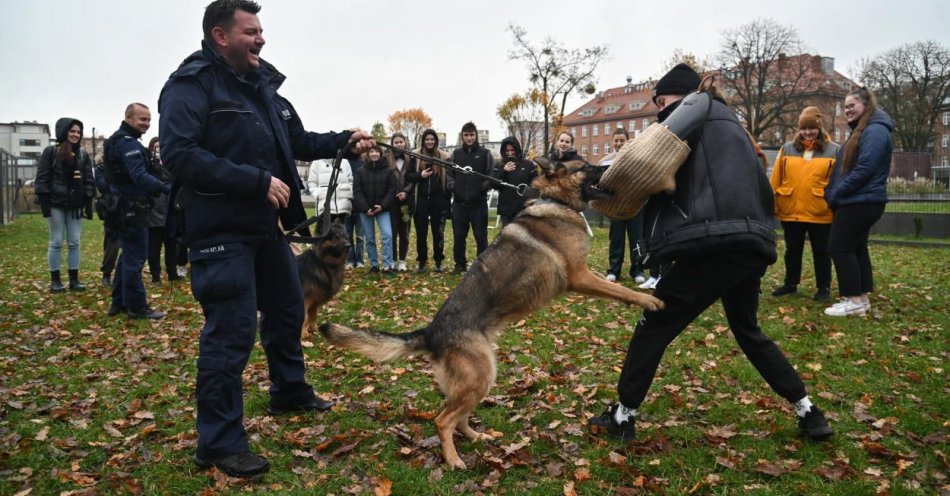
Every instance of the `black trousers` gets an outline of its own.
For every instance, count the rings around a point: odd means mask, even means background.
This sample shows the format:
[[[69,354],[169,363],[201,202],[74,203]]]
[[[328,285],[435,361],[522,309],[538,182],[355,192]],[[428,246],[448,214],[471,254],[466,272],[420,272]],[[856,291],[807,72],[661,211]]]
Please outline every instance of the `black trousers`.
[[[488,209],[487,202],[480,202],[474,206],[466,206],[454,203],[452,207],[453,237],[454,242],[453,255],[456,267],[467,266],[466,249],[466,240],[470,227],[476,242],[476,256],[481,254],[488,246],[487,230],[488,218]]]
[[[444,258],[444,242],[445,208],[442,203],[423,198],[419,198],[416,205],[414,214],[416,241],[417,260],[420,265],[425,265],[428,260],[428,232],[431,226],[433,249],[433,257],[436,264],[440,266]]]
[[[637,262],[636,248],[640,235],[642,215],[638,215],[632,219],[626,220],[611,220],[609,227],[609,266],[606,272],[620,277],[627,247],[630,252],[630,269],[629,274],[631,278],[641,275],[643,271]],[[626,244],[629,239],[629,245]]]
[[[301,329],[304,316],[303,293],[297,275],[296,261],[286,241],[280,239],[241,243],[223,243],[191,250],[192,276],[191,283],[193,295],[201,304],[206,321],[200,335],[197,365],[196,399],[198,442],[197,455],[208,460],[240,453],[249,449],[243,422],[243,386],[242,375],[254,347],[259,328],[260,339],[269,371],[271,403],[278,405],[299,405],[315,399],[312,387],[306,382],[305,365],[301,342]]]
[[[630,408],[638,408],[645,398],[666,348],[690,323],[717,300],[721,299],[730,328],[742,351],[765,380],[776,393],[790,402],[795,402],[806,396],[805,387],[799,376],[777,345],[763,333],[756,320],[760,289],[760,280],[766,269],[766,263],[754,254],[739,252],[708,255],[700,259],[676,261],[663,276],[653,295],[666,303],[664,310],[653,312],[645,311],[632,336],[618,383],[618,392],[621,403]]]
[[[806,234],[808,236],[813,254],[813,263],[817,288],[830,288],[831,282],[831,259],[829,253],[829,240],[831,229],[831,224],[822,224],[802,222],[790,222],[782,221],[786,250],[784,257],[785,267],[784,285],[789,286],[796,286],[801,282],[802,262],[802,256]]]
[[[176,240],[174,236],[169,236],[164,226],[148,227],[148,263],[152,281],[160,281],[161,267],[161,257],[162,247],[164,247],[165,259],[165,269],[167,276],[173,279],[177,277],[177,270],[176,266],[177,258],[177,251]]]
[[[411,218],[408,218],[403,222],[401,209],[402,205],[398,205],[394,208],[390,209],[390,222],[392,230],[393,255],[395,260],[400,261],[405,261],[407,256],[409,245],[409,235],[411,222]]]
[[[120,245],[120,240],[117,232],[108,228],[104,228],[103,247],[103,258],[100,270],[105,278],[111,276],[115,269],[119,253]]]
[[[829,247],[830,255],[834,263],[838,279],[840,297],[858,296],[873,291],[873,278],[872,267],[868,249],[868,240],[870,229],[884,213],[886,203],[861,203],[837,207],[835,211],[830,234]]]

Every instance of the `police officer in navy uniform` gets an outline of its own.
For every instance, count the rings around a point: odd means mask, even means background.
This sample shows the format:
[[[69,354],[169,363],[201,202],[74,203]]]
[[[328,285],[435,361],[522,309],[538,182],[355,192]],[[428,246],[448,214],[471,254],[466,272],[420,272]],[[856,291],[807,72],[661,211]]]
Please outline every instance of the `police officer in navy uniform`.
[[[353,159],[373,143],[369,134],[360,131],[322,134],[306,132],[293,106],[276,92],[286,77],[258,56],[265,42],[257,13],[261,6],[249,0],[216,0],[207,6],[203,20],[203,48],[189,56],[169,78],[159,99],[162,156],[181,188],[176,201],[184,209],[187,241],[191,248],[193,296],[201,303],[206,320],[200,336],[197,381],[197,419],[198,445],[194,460],[201,467],[215,466],[231,476],[252,478],[270,467],[266,459],[250,451],[243,423],[242,375],[255,341],[259,309],[261,340],[266,355],[271,383],[269,411],[273,415],[329,409],[334,403],[318,398],[306,380],[300,333],[304,317],[303,297],[293,254],[279,226],[292,227],[307,218],[299,193],[303,188],[293,160],[309,161],[334,157],[338,149],[347,148],[347,159]]]
[[[127,106],[124,120],[117,131],[109,138],[105,146],[106,173],[111,191],[120,196],[120,221],[119,242],[121,249],[113,281],[112,301],[108,313],[109,317],[127,312],[127,318],[160,320],[165,317],[165,313],[151,308],[147,303],[145,290],[142,280],[142,271],[147,257],[148,241],[148,230],[146,222],[146,215],[152,204],[152,198],[163,192],[168,193],[171,187],[149,173],[148,163],[149,159],[147,150],[138,140],[150,128],[151,114],[147,106],[140,103],[132,103]]]

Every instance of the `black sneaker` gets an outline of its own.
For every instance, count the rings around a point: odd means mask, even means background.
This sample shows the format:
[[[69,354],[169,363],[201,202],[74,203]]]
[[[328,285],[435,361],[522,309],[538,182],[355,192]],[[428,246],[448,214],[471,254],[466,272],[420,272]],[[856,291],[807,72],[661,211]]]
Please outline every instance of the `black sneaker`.
[[[370,268],[368,272],[370,274],[377,274],[381,271],[380,270],[378,266],[374,266]]]
[[[437,273],[441,273],[444,271],[443,267],[441,263],[436,263],[434,270]]]
[[[456,265],[453,272],[456,274],[463,274],[467,271],[465,265]]]
[[[107,313],[108,317],[112,317],[120,314],[127,313],[128,309],[126,307],[119,305],[113,303],[108,310]]]
[[[231,477],[238,477],[245,478],[254,477],[266,472],[269,468],[269,462],[264,458],[250,451],[215,459],[202,459],[196,454],[193,459],[197,466],[204,469],[214,466]]]
[[[415,272],[419,274],[425,273],[427,271],[426,264],[419,264]]]
[[[772,292],[772,296],[778,297],[797,293],[797,286],[792,286],[786,284],[776,289]]]
[[[830,288],[819,288],[813,296],[813,301],[820,301],[825,302],[830,301],[831,297]]]
[[[620,405],[619,403],[607,408],[605,412],[600,416],[589,418],[588,425],[591,433],[596,435],[605,434],[609,437],[620,440],[627,441],[635,439],[636,434],[635,423],[635,419],[632,417],[618,425],[614,415]]]
[[[160,320],[164,319],[166,315],[165,313],[151,308],[147,307],[139,310],[129,310],[127,314],[129,319],[137,319]]]
[[[292,413],[318,411],[327,411],[334,405],[334,401],[325,400],[316,396],[304,403],[282,404],[271,402],[268,407],[268,412],[272,415],[280,415]]]
[[[833,433],[822,411],[817,406],[812,406],[805,416],[798,418],[798,424],[800,432],[813,440],[823,440],[829,438]]]

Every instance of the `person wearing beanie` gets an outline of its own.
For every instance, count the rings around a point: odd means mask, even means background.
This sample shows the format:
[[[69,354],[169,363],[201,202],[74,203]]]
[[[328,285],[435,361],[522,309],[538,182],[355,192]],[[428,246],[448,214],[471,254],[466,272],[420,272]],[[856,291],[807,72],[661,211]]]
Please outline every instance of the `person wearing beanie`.
[[[80,262],[80,243],[83,217],[92,219],[92,201],[96,193],[91,157],[81,148],[80,143],[83,133],[83,124],[80,120],[66,117],[56,120],[55,131],[58,143],[47,147],[40,157],[35,182],[35,189],[42,213],[48,224],[50,239],[48,246],[48,264],[51,278],[50,291],[55,293],[62,292],[66,289],[61,280],[61,259],[65,233],[67,248],[67,263],[69,278],[69,290],[82,292],[86,287],[77,279]]]
[[[692,150],[675,175],[676,187],[673,193],[660,192],[650,198],[643,210],[645,230],[638,246],[642,263],[673,264],[656,285],[653,295],[666,303],[665,308],[658,311],[644,311],[631,338],[617,387],[619,401],[609,406],[603,414],[590,418],[588,424],[592,433],[627,441],[636,437],[635,420],[666,349],[679,334],[717,300],[721,300],[732,334],[740,348],[771,388],[794,407],[800,432],[813,440],[825,439],[833,433],[822,411],[812,404],[800,376],[779,348],[758,326],[757,317],[760,284],[767,267],[777,259],[773,226],[774,200],[768,179],[749,136],[715,88],[710,86],[711,107],[702,126],[684,137]],[[654,90],[654,100],[660,108],[657,121],[662,124],[680,104],[682,99],[699,85],[700,75],[681,63],[662,77]]]
[[[652,92],[652,100],[657,106],[662,107],[658,102],[658,97],[665,95],[685,95],[697,90],[701,82],[701,77],[693,68],[684,63],[679,63],[667,72],[656,84]]]
[[[463,274],[467,269],[466,240],[470,227],[476,243],[476,256],[482,253],[488,246],[487,230],[488,226],[488,213],[487,196],[491,186],[490,181],[479,175],[458,173],[453,170],[448,173],[453,179],[452,225],[454,242],[453,253],[456,274]],[[461,129],[462,146],[455,150],[452,156],[452,162],[462,167],[471,167],[472,170],[485,176],[490,175],[495,163],[491,153],[479,144],[476,125],[469,121]]]
[[[782,146],[773,166],[771,184],[775,194],[775,212],[782,225],[786,248],[784,257],[785,269],[784,283],[771,293],[777,297],[794,294],[801,279],[803,251],[806,233],[810,241],[813,254],[816,290],[813,299],[817,301],[830,301],[831,265],[828,244],[833,215],[824,198],[824,193],[832,173],[839,147],[830,140],[822,125],[822,116],[818,107],[810,106],[802,110],[798,120],[798,129],[795,138]]]

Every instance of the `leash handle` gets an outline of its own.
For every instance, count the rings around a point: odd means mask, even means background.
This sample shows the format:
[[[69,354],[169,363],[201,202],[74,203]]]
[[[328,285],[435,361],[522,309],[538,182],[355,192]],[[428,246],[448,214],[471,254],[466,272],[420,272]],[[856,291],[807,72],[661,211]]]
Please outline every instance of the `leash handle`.
[[[330,234],[331,222],[330,206],[338,184],[338,177],[341,170],[342,159],[346,151],[345,147],[339,149],[331,166],[332,170],[330,180],[327,186],[327,193],[321,214],[312,216],[293,227],[282,232],[288,240],[306,243],[316,243]],[[305,230],[316,222],[317,228],[316,235],[312,237]],[[300,233],[308,234],[301,237]]]

